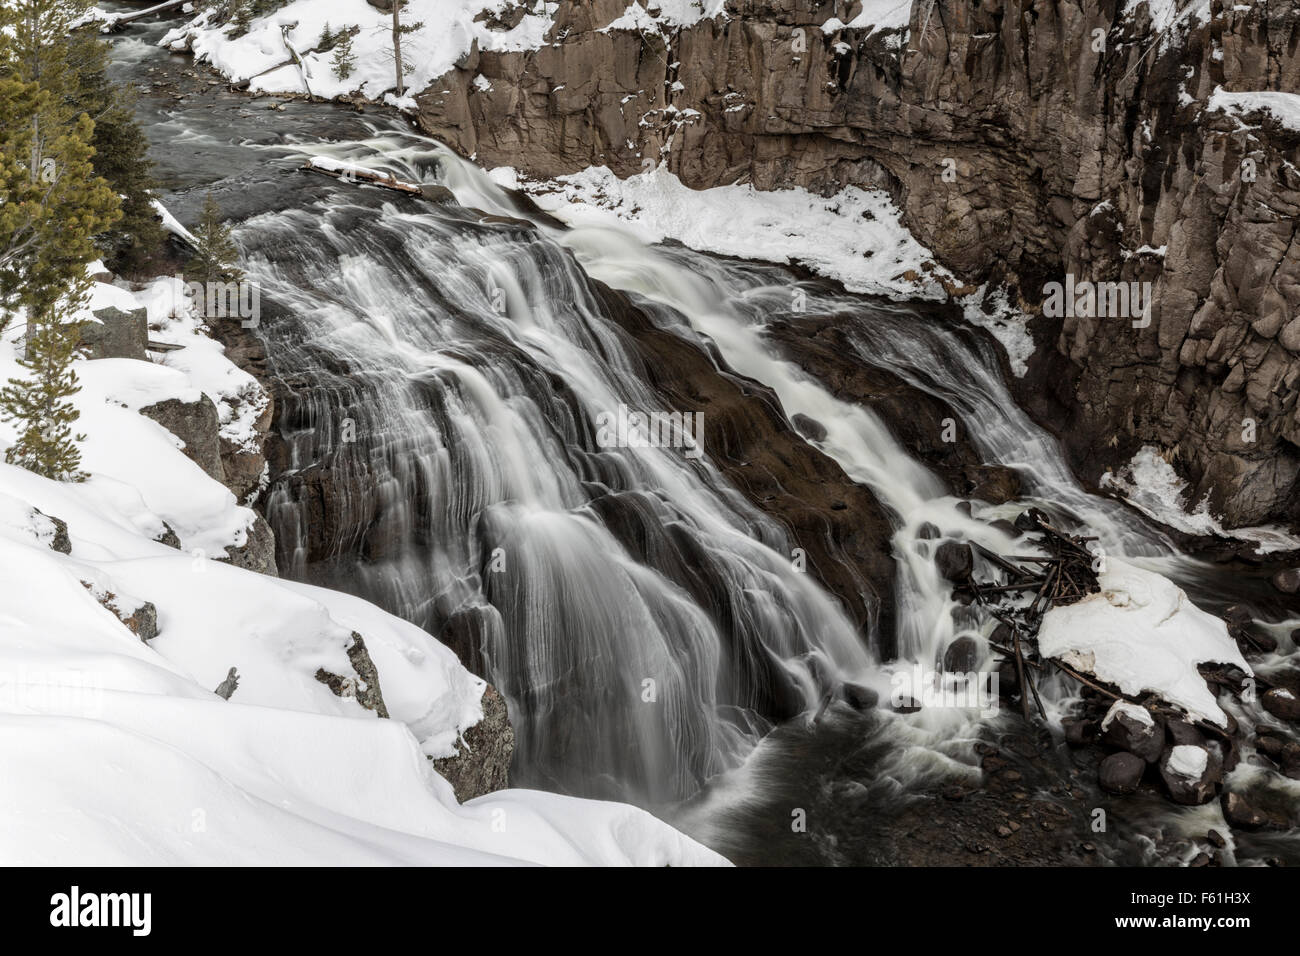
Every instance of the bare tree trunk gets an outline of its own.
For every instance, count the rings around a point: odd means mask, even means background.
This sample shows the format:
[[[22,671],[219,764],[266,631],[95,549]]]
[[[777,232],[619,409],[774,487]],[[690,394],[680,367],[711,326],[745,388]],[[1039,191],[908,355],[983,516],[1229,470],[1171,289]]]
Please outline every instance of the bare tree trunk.
[[[396,75],[396,88],[398,100],[404,96],[404,72],[401,48],[400,0],[393,0],[393,41]]]

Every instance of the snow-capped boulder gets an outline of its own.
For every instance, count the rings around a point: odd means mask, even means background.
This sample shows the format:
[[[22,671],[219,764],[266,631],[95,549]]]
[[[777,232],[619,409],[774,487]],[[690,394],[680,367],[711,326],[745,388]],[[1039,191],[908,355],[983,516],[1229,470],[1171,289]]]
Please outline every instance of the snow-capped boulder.
[[[1165,734],[1162,723],[1144,707],[1124,701],[1116,701],[1102,720],[1103,739],[1107,744],[1132,754],[1150,763],[1157,762],[1163,750]]]
[[[1160,761],[1160,774],[1171,797],[1176,803],[1192,806],[1206,803],[1213,799],[1217,785],[1221,777],[1222,767],[1218,756],[1206,747],[1189,744],[1171,746]]]

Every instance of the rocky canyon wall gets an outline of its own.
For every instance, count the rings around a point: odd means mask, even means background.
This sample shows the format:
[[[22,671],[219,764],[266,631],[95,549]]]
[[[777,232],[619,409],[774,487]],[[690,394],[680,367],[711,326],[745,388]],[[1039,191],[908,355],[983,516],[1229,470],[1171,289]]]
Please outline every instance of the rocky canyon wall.
[[[624,177],[662,163],[695,189],[746,181],[763,190],[799,186],[827,194],[851,184],[888,189],[915,235],[967,284],[1005,285],[1028,313],[1039,348],[1019,389],[1025,405],[1063,440],[1075,469],[1089,482],[1124,464],[1143,445],[1155,445],[1228,526],[1300,520],[1300,256],[1295,217],[1300,205],[1300,133],[1264,113],[1209,108],[1214,90],[1300,93],[1300,13],[1294,3],[1211,3],[1158,40],[1173,6],[1164,0],[1126,12],[1123,0],[915,0],[908,30],[847,29],[862,4],[811,0],[734,0],[725,15],[682,28],[608,29],[630,0],[569,0],[560,4],[547,47],[524,52],[473,51],[419,99],[421,127],[487,166],[510,165],[536,176],[555,176],[602,164]],[[1154,295],[1146,318],[1042,315],[1049,282],[1151,282]],[[523,12],[521,7],[499,14],[502,29]]]

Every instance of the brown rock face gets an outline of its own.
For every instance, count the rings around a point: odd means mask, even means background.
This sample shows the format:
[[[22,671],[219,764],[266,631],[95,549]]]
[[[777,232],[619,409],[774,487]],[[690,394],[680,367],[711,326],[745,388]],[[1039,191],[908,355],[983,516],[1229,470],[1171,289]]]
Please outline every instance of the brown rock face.
[[[458,800],[462,802],[509,787],[509,768],[514,746],[514,731],[510,724],[505,701],[492,685],[487,685],[482,700],[484,719],[464,732],[459,752],[455,756],[432,761],[435,770],[452,785]]]
[[[1045,316],[1035,324],[1040,346],[1021,393],[1033,412],[1062,437],[1073,465],[1089,481],[1125,462],[1145,443],[1168,449],[1195,502],[1205,496],[1229,526],[1300,518],[1300,317],[1300,245],[1296,233],[1300,186],[1296,165],[1300,136],[1265,116],[1235,117],[1205,109],[1213,90],[1300,92],[1300,13],[1294,5],[1212,1],[1210,18],[1192,23],[1184,40],[1153,51],[1146,8],[1126,20],[1115,0],[951,0],[937,5],[922,31],[927,4],[914,3],[908,44],[895,31],[821,30],[832,15],[847,23],[860,7],[813,0],[735,0],[726,16],[662,35],[600,31],[626,9],[626,0],[561,3],[550,45],[528,52],[475,51],[420,99],[422,128],[486,165],[508,164],[544,177],[602,164],[625,176],[662,161],[692,188],[747,181],[764,190],[799,185],[828,194],[850,184],[888,189],[917,238],[967,281],[1004,281],[1027,309],[1037,310],[1050,282],[1153,283],[1149,325],[1129,317]],[[481,73],[491,90],[472,83]]]

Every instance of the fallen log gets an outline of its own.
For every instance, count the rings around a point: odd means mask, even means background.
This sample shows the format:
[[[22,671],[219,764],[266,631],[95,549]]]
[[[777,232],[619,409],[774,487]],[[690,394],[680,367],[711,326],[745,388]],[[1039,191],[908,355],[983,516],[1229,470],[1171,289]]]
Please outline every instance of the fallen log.
[[[155,14],[167,12],[181,7],[192,0],[165,0],[165,1],[149,8],[131,13],[117,14],[110,15],[102,21],[101,32],[113,32],[133,22]]]
[[[308,160],[300,170],[326,175],[350,184],[366,184],[413,195],[424,195],[420,185],[402,181],[387,173],[325,159],[314,158]]]

